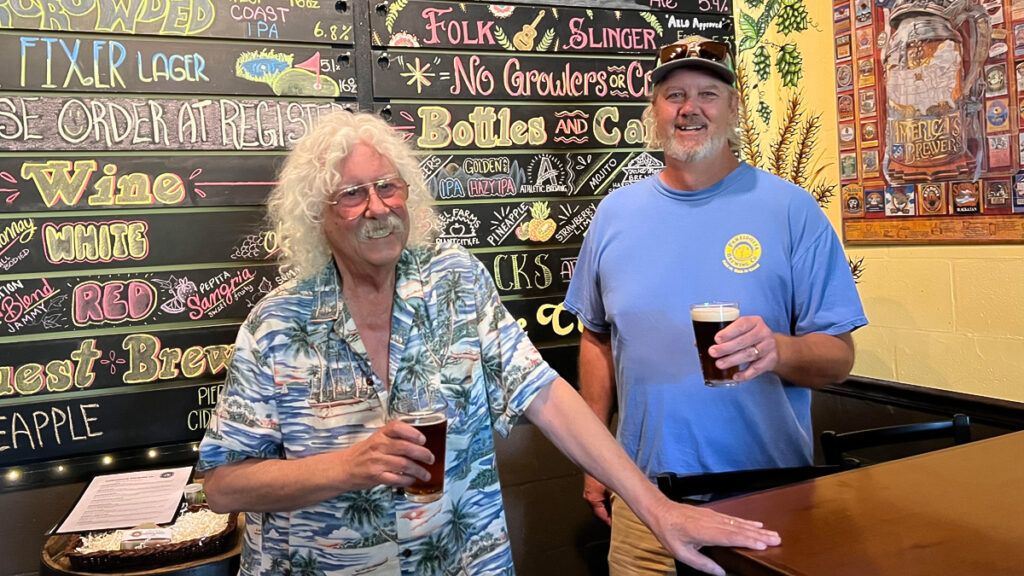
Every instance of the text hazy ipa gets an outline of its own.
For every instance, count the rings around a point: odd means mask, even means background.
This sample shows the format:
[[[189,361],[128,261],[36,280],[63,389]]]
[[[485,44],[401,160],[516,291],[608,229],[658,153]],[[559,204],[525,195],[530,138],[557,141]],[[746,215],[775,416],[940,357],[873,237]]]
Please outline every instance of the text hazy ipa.
[[[723,370],[718,368],[715,364],[716,359],[708,355],[708,348],[716,343],[714,338],[717,333],[739,317],[739,304],[734,302],[725,303],[705,303],[691,305],[691,317],[695,336],[695,340],[701,364],[702,371],[706,386],[731,386],[737,384],[731,379],[739,370],[739,365]]]
[[[438,500],[442,495],[444,486],[447,421],[444,411],[439,413],[427,412],[405,414],[401,415],[400,419],[418,429],[426,438],[425,447],[430,450],[434,457],[434,464],[424,466],[431,476],[429,481],[423,481],[416,479],[413,484],[405,488],[406,498],[414,502],[432,502]]]

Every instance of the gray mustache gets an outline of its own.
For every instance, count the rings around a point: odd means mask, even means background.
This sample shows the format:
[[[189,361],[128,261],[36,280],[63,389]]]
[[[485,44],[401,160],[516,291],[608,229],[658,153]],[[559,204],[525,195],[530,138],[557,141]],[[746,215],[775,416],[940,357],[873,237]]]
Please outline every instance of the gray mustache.
[[[388,213],[384,219],[378,220],[364,220],[358,230],[357,235],[360,240],[367,240],[378,237],[382,237],[390,233],[402,234],[405,230],[405,226],[401,219],[395,213]]]

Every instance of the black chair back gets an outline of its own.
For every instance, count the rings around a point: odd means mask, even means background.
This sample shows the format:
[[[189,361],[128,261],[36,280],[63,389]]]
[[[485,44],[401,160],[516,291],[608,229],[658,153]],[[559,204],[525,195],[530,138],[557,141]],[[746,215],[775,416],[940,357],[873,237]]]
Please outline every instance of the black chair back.
[[[706,495],[711,495],[711,501],[733,496],[782,486],[830,474],[842,470],[839,466],[824,465],[826,466],[811,466],[757,469],[693,475],[678,475],[674,473],[664,473],[657,476],[658,488],[673,501],[688,502]]]
[[[954,445],[964,444],[971,441],[970,419],[966,414],[955,414],[951,420],[934,422],[918,423],[885,427],[840,433],[829,431],[823,432],[820,437],[824,461],[829,465],[838,465],[846,467],[856,467],[863,464],[862,460],[845,455],[847,451],[927,440],[950,439]]]

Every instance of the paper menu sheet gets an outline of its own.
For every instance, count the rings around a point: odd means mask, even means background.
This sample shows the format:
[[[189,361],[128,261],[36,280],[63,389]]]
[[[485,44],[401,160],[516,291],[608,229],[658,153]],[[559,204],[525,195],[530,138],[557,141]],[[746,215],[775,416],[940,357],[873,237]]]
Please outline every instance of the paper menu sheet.
[[[134,527],[146,523],[164,524],[173,520],[181,501],[183,490],[191,475],[192,466],[186,467],[132,472],[99,476],[92,480],[70,513],[57,529],[56,533],[82,532]]]

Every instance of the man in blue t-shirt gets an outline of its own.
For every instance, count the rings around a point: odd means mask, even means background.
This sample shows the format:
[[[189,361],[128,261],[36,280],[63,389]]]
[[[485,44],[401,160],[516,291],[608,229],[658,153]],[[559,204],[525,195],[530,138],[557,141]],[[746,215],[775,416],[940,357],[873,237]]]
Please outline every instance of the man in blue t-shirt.
[[[738,160],[734,154],[739,102],[731,56],[724,44],[692,36],[661,49],[652,78],[652,99],[645,116],[653,121],[649,146],[664,149],[666,166],[660,174],[614,191],[601,203],[587,233],[564,305],[585,325],[580,352],[580,386],[585,400],[606,425],[618,409],[618,441],[650,480],[662,472],[693,474],[755,468],[810,465],[813,447],[810,407],[811,389],[846,379],[854,363],[853,330],[867,323],[842,246],[826,217],[807,191]],[[621,500],[611,494],[609,520],[607,488],[588,475],[583,492],[598,517],[612,524],[611,576],[672,573],[673,561]],[[741,316],[719,333],[709,351],[719,368],[740,367],[733,387],[704,386],[688,305],[715,300],[739,302]]]

